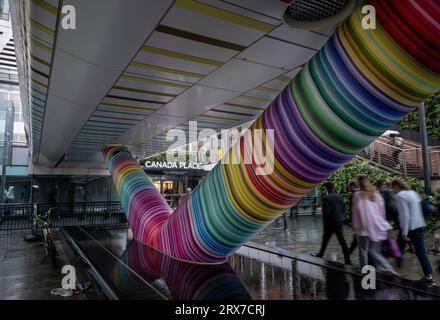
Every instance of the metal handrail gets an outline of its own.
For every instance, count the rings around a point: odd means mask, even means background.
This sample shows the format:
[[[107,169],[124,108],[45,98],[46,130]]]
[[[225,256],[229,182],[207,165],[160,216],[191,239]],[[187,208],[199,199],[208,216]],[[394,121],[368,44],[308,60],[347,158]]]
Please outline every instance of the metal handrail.
[[[360,152],[358,153],[358,157],[376,164],[381,167],[390,171],[401,174],[404,176],[411,176],[415,177],[423,175],[423,165],[422,148],[419,146],[414,147],[408,146],[407,141],[403,147],[397,147],[383,141],[385,137],[380,137]],[[432,146],[428,149],[430,150],[431,166],[431,173],[434,177],[440,175],[440,146]]]
[[[30,204],[10,203],[0,204],[0,230],[18,230],[31,228],[31,221],[32,215],[36,209],[38,213],[46,213],[50,207],[52,210],[51,227],[75,226],[73,225],[90,226],[117,227],[126,225],[125,215],[120,202],[81,202],[79,203],[46,203]]]

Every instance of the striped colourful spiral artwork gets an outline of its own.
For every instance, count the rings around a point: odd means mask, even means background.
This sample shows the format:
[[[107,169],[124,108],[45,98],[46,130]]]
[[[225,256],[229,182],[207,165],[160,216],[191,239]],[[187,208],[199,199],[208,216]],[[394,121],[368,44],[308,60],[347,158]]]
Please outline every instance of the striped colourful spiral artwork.
[[[363,17],[360,7],[344,22],[321,50],[303,67],[301,71],[252,125],[249,129],[274,129],[274,139],[268,142],[274,151],[274,171],[267,175],[256,175],[257,164],[226,164],[222,159],[183,203],[173,212],[127,150],[122,147],[110,147],[103,150],[109,168],[135,237],[171,256],[184,260],[203,263],[219,263],[288,208],[292,206],[312,188],[317,185],[404,116],[440,88],[440,2],[431,0],[387,1],[371,0],[370,4],[375,6],[377,16],[376,29],[363,30],[361,23]],[[247,141],[243,136],[224,157],[243,159],[247,149]],[[271,149],[266,145],[265,151],[269,153]]]

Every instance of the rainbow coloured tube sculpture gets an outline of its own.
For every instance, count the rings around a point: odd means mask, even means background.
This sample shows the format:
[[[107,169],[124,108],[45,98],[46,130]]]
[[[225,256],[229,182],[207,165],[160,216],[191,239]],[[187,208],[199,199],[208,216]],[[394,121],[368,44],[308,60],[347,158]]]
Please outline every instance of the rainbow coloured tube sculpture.
[[[362,16],[360,7],[342,24],[323,48],[303,67],[301,71],[250,127],[250,131],[273,129],[274,137],[265,143],[265,152],[273,151],[273,171],[267,175],[257,174],[257,163],[231,164],[222,159],[183,203],[173,212],[127,150],[122,147],[110,147],[102,150],[135,237],[170,256],[182,260],[201,263],[220,263],[245,242],[293,205],[311,189],[348,161],[360,150],[365,147],[440,87],[440,4],[432,0],[386,1],[373,0],[368,3],[375,6],[377,16],[376,29],[364,30],[361,24]],[[243,136],[224,157],[243,159],[248,151],[247,140]]]

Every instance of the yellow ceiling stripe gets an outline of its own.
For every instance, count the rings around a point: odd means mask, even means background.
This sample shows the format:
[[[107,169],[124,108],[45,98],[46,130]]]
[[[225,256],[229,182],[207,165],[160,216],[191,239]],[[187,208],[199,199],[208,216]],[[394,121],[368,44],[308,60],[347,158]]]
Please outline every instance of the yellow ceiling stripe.
[[[239,25],[264,32],[270,32],[275,26],[270,24],[234,13],[206,4],[197,1],[191,0],[177,0],[175,4],[177,6],[186,9],[208,16]]]
[[[138,93],[147,94],[157,95],[162,96],[170,97],[174,97],[178,96],[176,94],[172,94],[159,92],[154,91],[144,90],[133,88],[122,86],[114,86],[113,89],[126,91]]]
[[[223,105],[225,105],[230,106],[243,108],[255,110],[262,110],[266,109],[263,107],[259,107],[244,105],[242,104],[232,103],[226,102],[228,103],[223,103]]]
[[[42,64],[47,66],[48,67],[52,66],[50,64],[50,63],[32,54],[30,55],[32,59]]]
[[[279,93],[280,90],[275,89],[267,87],[259,86],[261,87],[256,87],[255,90],[260,91],[271,93]]]
[[[32,0],[32,3],[44,9],[52,14],[57,15],[58,13],[58,8],[42,0]]]
[[[285,82],[289,82],[291,79],[288,77],[284,76],[280,76],[274,79]]]
[[[31,78],[31,82],[32,81],[41,86],[47,88],[47,85],[33,78]]]
[[[180,70],[171,68],[158,66],[154,65],[137,62],[136,61],[131,63],[133,66],[145,69],[168,73],[185,76],[197,78],[202,78],[206,75],[203,74],[185,71]]]
[[[38,22],[31,18],[31,26],[35,28],[52,36],[54,36],[54,30],[53,30],[46,26]]]
[[[255,100],[261,101],[270,102],[273,100],[269,99],[258,97],[246,95],[243,95],[238,98],[243,98]]]
[[[36,46],[50,53],[52,52],[52,48],[51,48],[48,46],[37,40],[33,37],[31,35],[31,44]]]
[[[138,81],[143,82],[155,84],[165,86],[180,88],[187,88],[191,86],[191,84],[183,84],[171,82],[164,81],[143,77],[128,75],[122,75],[121,78],[122,79],[134,81]]]
[[[202,117],[206,118],[210,118],[224,120],[241,120],[238,118],[233,118],[217,116],[202,114],[197,117],[199,120]],[[213,111],[215,111],[214,109]]]
[[[142,51],[160,55],[171,57],[184,60],[195,62],[208,65],[219,66],[223,65],[223,62],[210,59],[204,58],[199,57],[178,52],[149,46],[143,46]]]
[[[154,111],[158,109],[156,108],[142,107],[138,106],[126,105],[121,104],[107,103],[102,103],[101,105],[105,106],[114,107],[130,109],[142,110],[147,111]]]

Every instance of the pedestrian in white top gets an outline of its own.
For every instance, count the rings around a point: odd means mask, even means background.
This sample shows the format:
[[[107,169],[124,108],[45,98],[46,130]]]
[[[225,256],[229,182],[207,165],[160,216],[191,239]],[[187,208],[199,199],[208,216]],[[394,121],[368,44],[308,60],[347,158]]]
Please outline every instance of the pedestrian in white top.
[[[422,210],[421,201],[420,196],[401,180],[397,179],[392,181],[392,187],[396,195],[396,203],[399,215],[399,221],[401,234],[399,244],[403,254],[406,243],[412,243],[414,247],[415,252],[423,270],[425,276],[421,280],[429,285],[436,285],[432,277],[432,267],[427,255],[424,240],[424,230],[426,225]]]
[[[358,236],[359,256],[360,264],[361,268],[369,264],[369,256],[381,271],[395,275],[399,275],[381,253],[382,245],[382,241],[388,238],[387,232],[392,229],[391,225],[386,221],[385,209],[384,202],[379,192],[376,191],[375,187],[370,184],[366,176],[359,176],[358,181],[360,190],[353,195],[352,212],[352,226],[354,233]]]

